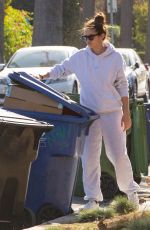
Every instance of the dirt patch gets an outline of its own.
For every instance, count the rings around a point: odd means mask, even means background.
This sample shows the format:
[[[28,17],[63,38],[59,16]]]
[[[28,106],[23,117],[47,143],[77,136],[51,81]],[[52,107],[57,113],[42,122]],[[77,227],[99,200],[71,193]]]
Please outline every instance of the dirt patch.
[[[116,216],[110,219],[104,220],[99,222],[98,226],[100,230],[116,230],[116,229],[118,230],[127,227],[127,225],[130,221],[135,220],[146,215],[146,213],[136,212],[132,213],[131,213],[124,215]]]

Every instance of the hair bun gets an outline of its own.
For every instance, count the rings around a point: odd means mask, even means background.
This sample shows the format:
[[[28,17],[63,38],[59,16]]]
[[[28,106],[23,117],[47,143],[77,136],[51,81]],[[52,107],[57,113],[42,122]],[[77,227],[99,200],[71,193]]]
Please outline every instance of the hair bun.
[[[98,24],[105,24],[105,15],[101,12],[97,14],[96,15],[94,19],[95,23]]]

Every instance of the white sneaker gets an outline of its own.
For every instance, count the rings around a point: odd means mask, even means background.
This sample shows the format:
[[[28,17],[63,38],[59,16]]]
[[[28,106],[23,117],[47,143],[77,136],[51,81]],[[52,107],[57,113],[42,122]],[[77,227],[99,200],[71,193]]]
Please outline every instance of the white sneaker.
[[[87,204],[85,204],[83,208],[80,209],[80,211],[84,210],[97,209],[99,208],[99,202],[98,202],[94,200],[89,200]]]
[[[135,191],[134,193],[128,194],[128,200],[135,204],[138,208],[139,206],[139,200],[138,195]]]

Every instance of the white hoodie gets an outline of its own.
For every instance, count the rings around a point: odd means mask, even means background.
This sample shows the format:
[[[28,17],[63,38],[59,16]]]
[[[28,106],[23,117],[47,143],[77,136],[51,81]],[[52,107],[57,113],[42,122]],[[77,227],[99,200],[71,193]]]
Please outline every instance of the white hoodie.
[[[89,47],[80,50],[69,58],[65,60],[62,64],[57,65],[51,69],[50,74],[50,78],[55,78],[62,77],[67,74],[75,73],[80,83],[81,88],[80,97],[80,103],[85,106],[91,109],[99,114],[104,113],[120,110],[122,107],[121,97],[128,96],[128,85],[127,80],[125,76],[124,69],[124,62],[122,57],[116,50],[113,45],[107,42],[106,44],[107,48],[103,54],[97,55],[93,53]]]

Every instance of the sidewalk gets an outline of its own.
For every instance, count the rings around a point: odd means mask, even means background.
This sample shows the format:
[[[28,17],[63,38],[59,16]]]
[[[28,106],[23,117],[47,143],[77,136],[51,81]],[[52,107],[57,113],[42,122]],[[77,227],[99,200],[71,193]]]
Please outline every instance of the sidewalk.
[[[45,227],[55,226],[59,226],[61,224],[70,224],[76,222],[76,216],[75,214],[85,203],[85,202],[82,197],[75,197],[73,198],[72,209],[73,209],[75,213],[72,214],[65,216],[57,218],[51,221],[49,221],[39,226],[34,226],[36,227],[27,228],[30,230],[44,230],[47,228]]]
[[[72,214],[70,214],[66,216],[60,217],[55,219],[42,224],[43,225],[33,227],[31,228],[27,228],[30,230],[44,230],[47,228],[45,227],[55,226],[59,226],[61,224],[71,224],[76,222],[77,220],[76,214],[81,207],[82,209],[83,205],[88,201],[84,201],[83,198],[84,197],[74,197],[73,200],[72,204],[72,208],[74,211],[74,213]],[[105,207],[109,204],[105,202],[101,205],[104,207]]]
[[[31,227],[33,228],[27,228],[30,230],[45,230],[47,226],[48,227],[53,226],[58,226],[61,224],[70,224],[76,222],[76,216],[75,214],[86,202],[87,201],[84,201],[82,197],[75,197],[73,198],[72,207],[75,212],[75,213],[55,219],[51,221],[49,221],[39,226]],[[138,193],[141,202],[140,207],[140,211],[150,211],[150,176],[146,176],[148,177],[143,177],[141,182],[140,185],[140,190]],[[106,203],[103,205],[105,206],[108,204]]]

